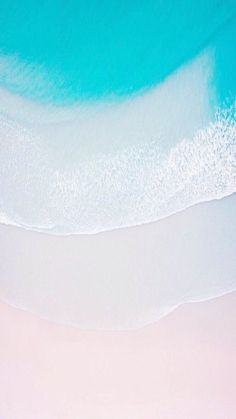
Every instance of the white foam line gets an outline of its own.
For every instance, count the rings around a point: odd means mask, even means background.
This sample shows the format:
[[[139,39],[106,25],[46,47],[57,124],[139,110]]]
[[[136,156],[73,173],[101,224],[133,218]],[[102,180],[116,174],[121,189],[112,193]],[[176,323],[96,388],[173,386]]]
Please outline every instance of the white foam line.
[[[181,304],[213,298],[224,294],[236,289],[236,274],[235,247],[236,243],[235,212],[236,194],[221,200],[197,205],[152,225],[123,229],[90,236],[82,236],[58,237],[24,230],[15,227],[0,225],[0,281],[1,299],[23,309],[28,310],[50,320],[76,326],[82,329],[134,329],[155,322]]]
[[[88,234],[151,222],[169,216],[197,203],[221,198],[236,191],[236,140],[235,107],[213,117],[212,104],[214,97],[210,84],[212,80],[214,59],[211,51],[207,51],[187,67],[178,71],[162,84],[148,93],[120,103],[96,103],[82,104],[69,108],[42,107],[4,91],[0,92],[1,101],[0,138],[0,221],[39,231],[57,234]]]

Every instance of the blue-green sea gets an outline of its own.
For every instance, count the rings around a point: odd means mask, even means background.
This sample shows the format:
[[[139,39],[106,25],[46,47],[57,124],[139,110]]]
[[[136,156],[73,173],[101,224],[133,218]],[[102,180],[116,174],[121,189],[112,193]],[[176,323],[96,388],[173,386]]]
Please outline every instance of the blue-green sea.
[[[1,0],[0,8],[0,221],[58,234],[91,233],[158,220],[200,202],[221,198],[236,191],[236,128],[235,124],[236,74],[236,0],[135,0],[95,0],[91,1],[73,0],[37,1],[33,0],[9,1]]]
[[[155,321],[181,304],[216,297],[236,288],[236,220],[235,216],[236,194],[236,0],[0,0],[0,298],[6,302],[41,315],[51,320],[75,325],[87,329],[126,329],[140,327]]]
[[[0,51],[2,56],[18,60],[6,68],[0,67],[0,84],[13,91],[41,101],[52,101],[61,104],[80,100],[129,95],[152,87],[160,83],[175,70],[193,58],[208,45],[215,49],[216,83],[219,96],[223,100],[236,93],[236,0],[135,0],[66,0],[40,1],[30,0],[12,1],[2,0],[0,6]],[[17,62],[19,62],[19,74],[15,75]]]

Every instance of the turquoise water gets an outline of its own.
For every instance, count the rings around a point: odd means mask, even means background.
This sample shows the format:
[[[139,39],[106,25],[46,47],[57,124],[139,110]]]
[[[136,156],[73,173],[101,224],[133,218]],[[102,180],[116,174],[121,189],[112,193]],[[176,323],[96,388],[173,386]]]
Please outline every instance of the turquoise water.
[[[159,220],[200,202],[221,198],[236,191],[236,106],[236,0],[162,1],[115,1],[35,1],[26,0],[9,2],[2,0],[0,8],[0,221],[38,230],[62,234],[92,233]]]
[[[130,327],[132,315],[134,320],[133,327],[155,320],[178,304],[221,294],[235,287],[235,250],[236,147],[236,0],[99,0],[88,1],[74,0],[0,0],[0,218],[2,261],[0,268],[1,297],[23,308],[29,308],[55,319],[90,327]],[[44,234],[25,233],[18,229],[15,246],[15,230],[1,225],[8,224],[53,235],[83,235],[59,240]],[[151,222],[156,223],[141,229],[122,229]],[[93,234],[123,228],[117,233]]]
[[[175,1],[171,0],[148,0],[144,1],[116,0],[95,0],[91,1],[71,0],[36,1],[32,0],[13,0],[10,5],[8,0],[2,0],[0,7],[0,56],[13,60],[7,65],[0,64],[0,83],[12,91],[43,101],[52,101],[56,103],[68,103],[83,99],[95,99],[106,97],[122,96],[151,87],[159,83],[180,66],[196,56],[202,49],[210,44],[215,50],[217,77],[216,81],[219,96],[221,100],[236,93],[236,22],[235,18],[236,6],[235,0],[200,0],[196,1],[186,0]]]

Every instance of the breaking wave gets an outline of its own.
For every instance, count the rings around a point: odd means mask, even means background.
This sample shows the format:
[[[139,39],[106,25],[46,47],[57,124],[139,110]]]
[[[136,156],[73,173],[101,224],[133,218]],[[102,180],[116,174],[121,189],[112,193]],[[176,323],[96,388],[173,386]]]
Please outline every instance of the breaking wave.
[[[27,130],[20,130],[18,125],[7,121],[0,121],[6,132],[1,148],[0,180],[1,184],[1,221],[36,230],[44,230],[60,234],[83,233],[96,233],[100,231],[149,222],[162,218],[200,202],[221,198],[236,191],[236,138],[235,107],[219,113],[214,121],[205,128],[197,131],[192,141],[182,140],[166,154],[162,152],[158,143],[154,141],[150,143],[127,148],[109,156],[101,154],[93,158],[78,163],[74,168],[58,167],[50,151],[39,146],[37,141],[32,142]]]
[[[207,51],[190,64],[181,69],[159,86],[148,93],[131,98],[123,103],[110,102],[84,105],[79,107],[61,108],[39,106],[1,90],[0,127],[0,222],[56,234],[92,233],[150,222],[163,218],[200,202],[221,198],[236,191],[236,105],[216,112],[217,105],[212,84],[213,61],[211,52]]]

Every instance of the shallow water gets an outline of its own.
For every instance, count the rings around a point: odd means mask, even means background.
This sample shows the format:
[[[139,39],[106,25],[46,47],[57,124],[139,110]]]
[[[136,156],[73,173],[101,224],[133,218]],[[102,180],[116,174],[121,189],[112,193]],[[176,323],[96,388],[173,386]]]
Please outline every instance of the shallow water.
[[[235,225],[234,221],[236,181],[236,5],[235,1],[200,1],[196,3],[184,0],[176,3],[159,1],[135,2],[93,2],[93,6],[80,2],[15,2],[11,8],[5,0],[1,4],[0,25],[0,223],[38,231],[33,233],[9,226],[0,226],[1,263],[0,268],[1,298],[55,320],[75,324],[81,327],[118,328],[137,327],[153,321],[183,302],[209,298],[235,289]],[[118,229],[161,220],[157,223],[133,229]],[[87,233],[97,233],[115,229],[119,230],[87,237]]]
[[[2,2],[0,46],[0,148],[0,184],[1,188],[0,221],[31,228],[59,233],[90,233],[157,220],[199,202],[226,196],[236,190],[235,159],[235,141],[236,53],[235,49],[236,29],[235,1],[201,1],[194,5],[190,2],[152,2],[103,2],[93,6],[71,1],[63,5],[59,2],[31,6],[30,2],[17,3],[11,8]]]
[[[11,226],[0,226],[0,281],[1,299],[18,307],[29,310],[51,320],[77,326],[84,329],[128,329],[141,327],[156,321],[182,303],[203,300],[225,294],[236,288],[236,261],[235,257],[236,237],[236,221],[235,216],[236,194],[217,201],[200,204],[172,216],[148,225],[89,235],[58,236],[29,231]]]
[[[116,104],[77,106],[70,109],[64,108],[46,107],[18,98],[2,90],[0,135],[1,157],[0,175],[1,193],[0,212],[2,221],[28,228],[62,234],[91,233],[158,220],[197,203],[226,196],[236,191],[235,106],[217,111],[219,107],[215,92],[210,86],[214,76],[214,58],[210,50],[174,74],[162,84],[144,95]]]

